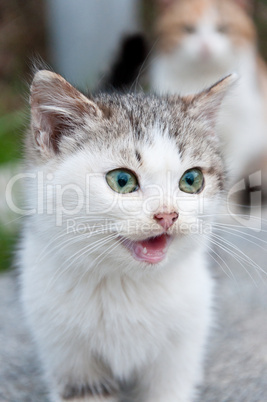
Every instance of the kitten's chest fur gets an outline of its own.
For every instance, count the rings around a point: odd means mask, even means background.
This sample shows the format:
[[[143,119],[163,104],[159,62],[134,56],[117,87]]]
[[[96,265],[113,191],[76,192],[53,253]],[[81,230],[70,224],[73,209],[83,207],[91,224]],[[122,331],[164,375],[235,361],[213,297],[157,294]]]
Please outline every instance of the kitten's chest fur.
[[[167,267],[163,273],[151,273],[139,280],[125,275],[112,275],[101,280],[97,281],[95,276],[90,274],[84,275],[77,273],[73,265],[73,274],[63,275],[55,280],[51,280],[59,262],[55,258],[48,261],[40,271],[38,283],[33,283],[27,280],[27,275],[32,276],[31,271],[25,275],[24,295],[33,312],[37,309],[41,314],[42,319],[51,321],[51,327],[58,326],[58,332],[64,334],[64,342],[68,343],[77,338],[83,346],[83,354],[86,361],[86,355],[105,356],[105,361],[115,374],[121,375],[123,371],[126,377],[155,358],[159,349],[164,348],[173,335],[178,339],[181,336],[194,337],[193,328],[197,319],[203,328],[210,320],[210,316],[202,313],[203,307],[210,303],[210,295],[213,283],[206,268],[204,249],[199,249],[183,260],[182,264],[177,262]],[[38,303],[30,302],[38,298]],[[51,329],[45,328],[48,335]],[[35,269],[33,260],[30,265]]]

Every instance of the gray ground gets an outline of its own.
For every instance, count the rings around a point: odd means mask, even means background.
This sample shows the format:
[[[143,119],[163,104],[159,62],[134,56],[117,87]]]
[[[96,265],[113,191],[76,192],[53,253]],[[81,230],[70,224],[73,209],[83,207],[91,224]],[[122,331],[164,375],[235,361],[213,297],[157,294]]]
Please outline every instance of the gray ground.
[[[227,256],[226,252],[220,252],[222,257],[230,267],[235,279],[230,274],[227,267],[223,266],[224,270],[217,266],[211,257],[211,269],[217,281],[217,327],[213,332],[209,345],[208,357],[206,363],[206,376],[198,402],[267,402],[267,281],[264,274],[258,275],[256,269],[248,266],[243,267],[231,256]],[[39,371],[39,366],[33,344],[23,322],[20,306],[17,297],[17,282],[15,273],[9,273],[0,275],[0,402],[48,402],[47,393]],[[224,237],[233,243],[264,269],[266,269],[267,255],[267,249],[266,244],[257,240],[263,249],[246,240],[230,236],[228,232]],[[267,241],[267,232],[255,233],[247,229],[245,233],[255,236]],[[257,241],[252,237],[246,237],[252,241]]]

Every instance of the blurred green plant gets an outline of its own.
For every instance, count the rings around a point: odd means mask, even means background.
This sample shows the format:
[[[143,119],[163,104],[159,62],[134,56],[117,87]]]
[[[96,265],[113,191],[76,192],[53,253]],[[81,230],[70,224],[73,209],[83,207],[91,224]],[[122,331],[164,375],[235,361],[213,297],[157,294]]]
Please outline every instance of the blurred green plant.
[[[0,117],[0,139],[1,143],[0,152],[0,165],[14,161],[18,160],[21,156],[21,135],[25,127],[26,115],[24,110],[20,110],[12,112]]]
[[[17,243],[18,234],[17,232],[15,233],[12,231],[5,230],[5,228],[0,226],[0,272],[6,270],[11,267],[12,267],[13,263],[13,257],[16,243]]]
[[[13,254],[18,235],[18,225],[16,224],[16,219],[10,211],[6,210],[7,207],[5,203],[5,176],[8,170],[18,164],[21,158],[22,142],[22,134],[24,131],[28,119],[26,109],[16,110],[0,117],[0,174],[3,178],[1,188],[1,213],[4,216],[0,216],[0,271],[5,270],[12,266]]]

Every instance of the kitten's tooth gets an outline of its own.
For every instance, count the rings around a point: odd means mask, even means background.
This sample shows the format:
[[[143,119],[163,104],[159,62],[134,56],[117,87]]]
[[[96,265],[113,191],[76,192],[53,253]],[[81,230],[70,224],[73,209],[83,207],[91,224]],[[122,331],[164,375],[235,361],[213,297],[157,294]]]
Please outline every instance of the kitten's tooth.
[[[147,248],[145,246],[143,249],[143,253],[146,254],[147,254]]]

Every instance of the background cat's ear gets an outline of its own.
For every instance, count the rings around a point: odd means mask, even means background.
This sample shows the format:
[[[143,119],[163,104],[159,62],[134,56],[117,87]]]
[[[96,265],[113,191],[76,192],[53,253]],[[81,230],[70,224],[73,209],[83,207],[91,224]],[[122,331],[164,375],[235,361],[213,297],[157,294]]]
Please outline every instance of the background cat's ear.
[[[159,11],[159,12],[163,12],[167,9],[174,3],[180,1],[178,0],[155,0],[157,7]]]
[[[226,94],[232,86],[237,80],[238,76],[237,74],[231,74],[222,79],[209,88],[196,95],[192,95],[183,97],[184,101],[188,106],[188,111],[190,115],[195,116],[200,119],[207,124],[207,126],[213,129],[217,122],[217,118],[220,107],[223,100]]]
[[[237,4],[249,14],[252,14],[254,10],[255,2],[254,0],[232,0]]]
[[[75,136],[75,130],[81,128],[85,122],[90,121],[94,122],[102,116],[102,113],[98,106],[88,99],[59,75],[49,71],[44,70],[36,72],[31,87],[31,95],[30,99],[31,107],[31,126],[36,144],[40,151],[48,155],[52,153],[58,153],[60,150],[60,143],[63,137],[68,137]]]

